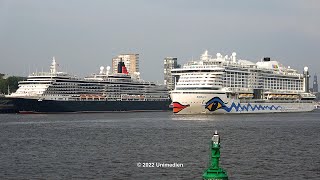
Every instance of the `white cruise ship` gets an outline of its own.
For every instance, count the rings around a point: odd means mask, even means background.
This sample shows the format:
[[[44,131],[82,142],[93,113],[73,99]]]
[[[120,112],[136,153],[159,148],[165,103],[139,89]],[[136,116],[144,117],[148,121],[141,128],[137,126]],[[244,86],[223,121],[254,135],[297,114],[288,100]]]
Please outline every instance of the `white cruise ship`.
[[[121,111],[162,111],[169,110],[170,100],[166,86],[140,80],[139,73],[132,75],[129,74],[125,66],[124,62],[120,61],[118,65],[118,71],[114,74],[109,74],[110,67],[100,67],[100,73],[81,79],[58,70],[58,65],[54,58],[49,72],[32,73],[27,80],[19,82],[19,89],[15,92],[5,97],[9,98],[20,113],[29,113],[84,112],[98,112]]]
[[[239,113],[259,113],[282,112],[298,112],[313,111],[315,103],[314,102],[315,96],[308,92],[309,77],[308,68],[305,66],[303,75],[293,68],[283,66],[277,61],[272,60],[269,58],[264,58],[260,61],[256,63],[246,60],[237,59],[235,52],[230,56],[223,56],[218,52],[214,58],[205,51],[197,61],[190,61],[181,68],[172,70],[171,72],[177,81],[175,88],[170,94],[172,100],[173,112],[177,114],[194,114]]]

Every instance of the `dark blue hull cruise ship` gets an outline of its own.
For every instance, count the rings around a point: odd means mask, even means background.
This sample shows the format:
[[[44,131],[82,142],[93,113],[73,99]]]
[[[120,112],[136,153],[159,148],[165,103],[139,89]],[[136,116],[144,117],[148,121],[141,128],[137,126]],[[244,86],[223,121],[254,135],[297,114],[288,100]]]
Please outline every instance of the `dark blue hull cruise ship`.
[[[16,92],[6,96],[20,113],[38,113],[93,112],[110,112],[133,111],[164,111],[169,110],[169,106],[171,102],[167,89],[164,85],[160,85],[150,82],[140,80],[139,73],[129,74],[124,63],[121,60],[118,65],[117,73],[109,75],[110,67],[105,68],[101,66],[99,74],[94,74],[83,79],[78,78],[57,70],[58,66],[54,58],[49,72],[32,73],[27,80],[19,82],[19,87]]]

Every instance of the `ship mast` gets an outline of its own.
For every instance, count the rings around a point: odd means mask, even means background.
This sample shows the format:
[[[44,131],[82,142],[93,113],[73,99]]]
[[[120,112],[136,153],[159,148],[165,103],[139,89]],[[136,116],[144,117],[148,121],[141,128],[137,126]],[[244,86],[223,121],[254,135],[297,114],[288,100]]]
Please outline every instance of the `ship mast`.
[[[50,67],[50,71],[52,74],[56,74],[57,72],[58,65],[55,60],[55,57],[52,58],[52,63]]]

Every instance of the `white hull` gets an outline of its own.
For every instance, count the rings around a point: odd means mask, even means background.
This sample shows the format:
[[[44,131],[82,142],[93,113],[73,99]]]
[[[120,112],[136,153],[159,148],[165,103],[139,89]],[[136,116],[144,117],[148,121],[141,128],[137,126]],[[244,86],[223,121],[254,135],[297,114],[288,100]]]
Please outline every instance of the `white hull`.
[[[237,99],[233,99],[227,98],[225,94],[198,94],[181,93],[177,94],[171,94],[171,98],[173,103],[174,113],[179,114],[216,114],[239,113],[263,113],[286,112],[302,112],[313,111],[315,103],[311,101],[286,101],[282,100],[274,101],[265,101],[261,100],[244,102]]]

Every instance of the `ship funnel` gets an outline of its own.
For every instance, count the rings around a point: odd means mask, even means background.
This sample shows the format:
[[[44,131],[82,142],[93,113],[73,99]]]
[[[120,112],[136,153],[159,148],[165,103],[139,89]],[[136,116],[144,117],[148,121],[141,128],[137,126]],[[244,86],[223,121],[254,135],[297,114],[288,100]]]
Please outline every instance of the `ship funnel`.
[[[118,73],[122,73],[122,64],[125,64],[122,62],[122,58],[121,57],[119,63],[118,61],[118,66],[117,71]]]
[[[122,71],[123,74],[128,74],[127,68],[126,67],[124,63],[123,62]]]
[[[128,74],[127,68],[126,67],[123,61],[122,62],[122,58],[121,58],[118,64],[118,73],[121,73]]]

